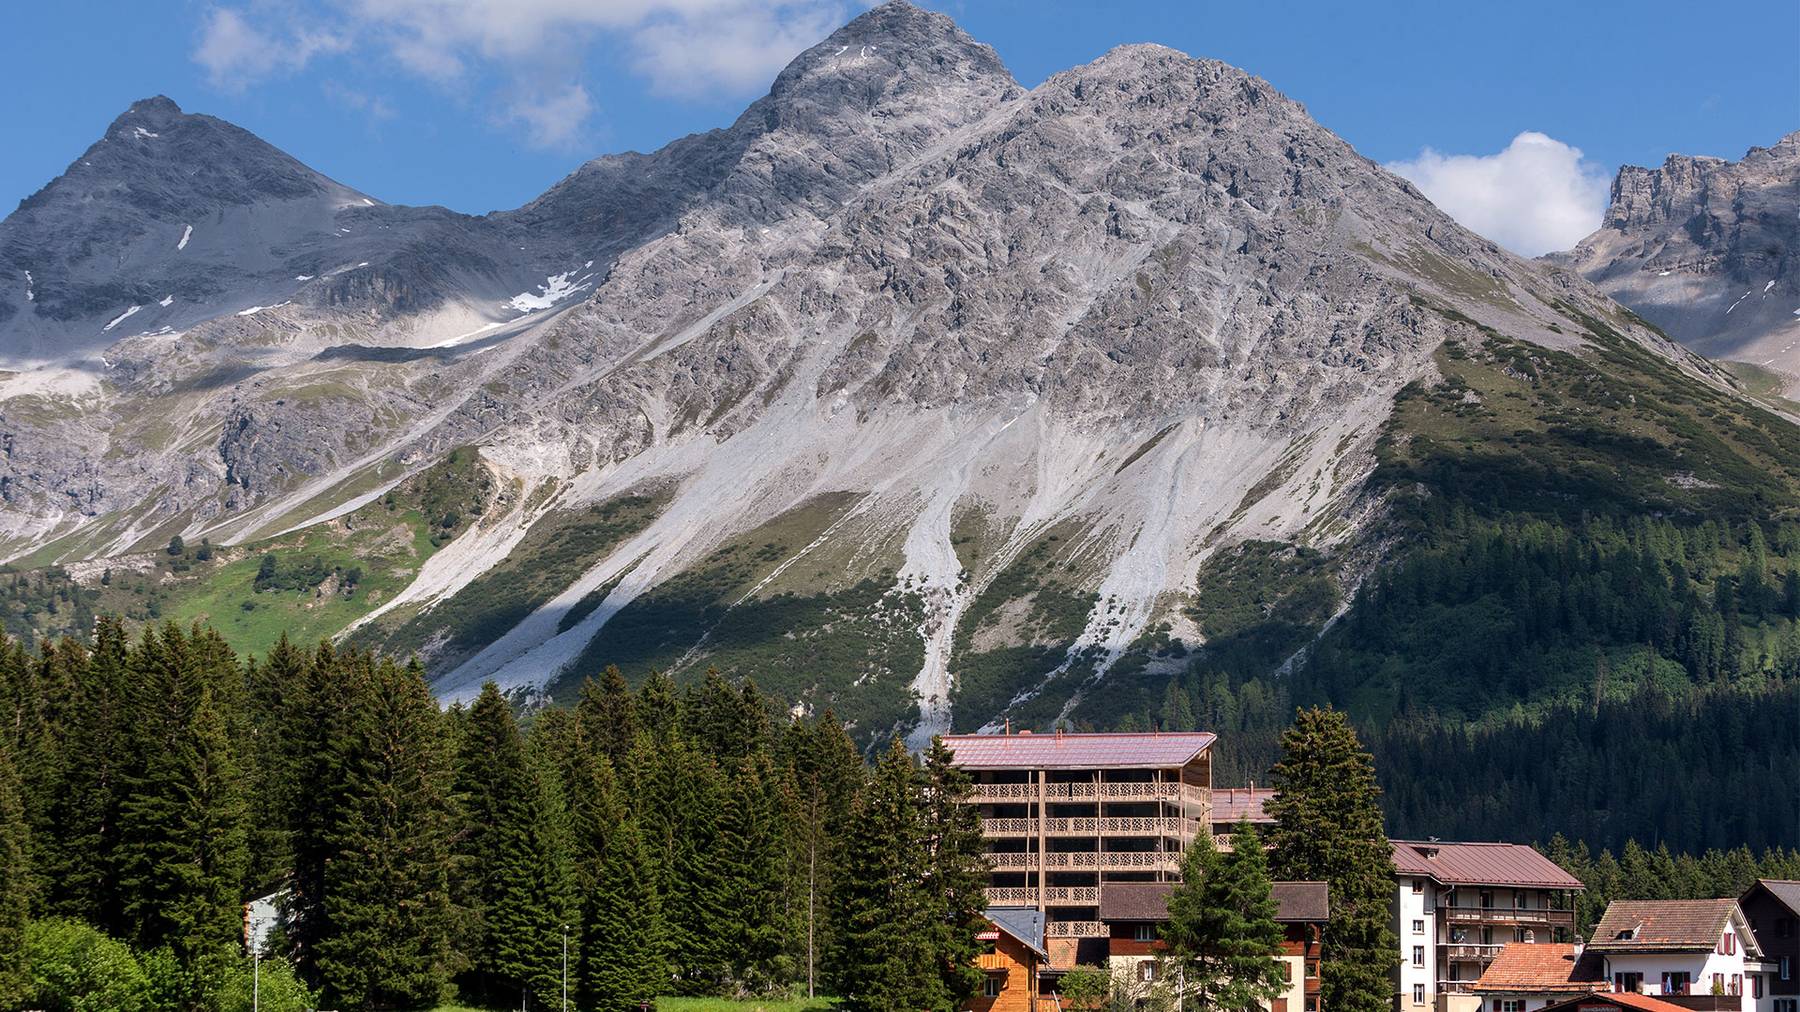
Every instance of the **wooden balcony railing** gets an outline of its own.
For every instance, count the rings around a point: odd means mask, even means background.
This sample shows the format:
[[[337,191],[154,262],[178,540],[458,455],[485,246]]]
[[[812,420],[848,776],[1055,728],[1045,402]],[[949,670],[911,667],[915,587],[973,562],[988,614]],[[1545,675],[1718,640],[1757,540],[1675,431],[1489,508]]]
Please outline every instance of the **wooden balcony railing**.
[[[1099,903],[1099,886],[1052,886],[1042,889],[1042,901],[1048,905],[1093,905]],[[1041,894],[1037,887],[1024,886],[1020,887],[988,887],[985,892],[990,905],[1037,905]]]
[[[1107,924],[1097,921],[1051,921],[1046,924],[1046,938],[1077,938],[1106,937],[1108,933]]]
[[[1539,908],[1459,906],[1440,905],[1436,910],[1447,923],[1470,923],[1568,925],[1573,925],[1573,911]]]
[[[1047,835],[1175,836],[1185,838],[1192,838],[1199,829],[1199,820],[1174,817],[1054,817],[1042,820],[1031,818],[984,818],[981,825],[984,835],[991,837],[1035,836],[1041,831]]]
[[[1042,854],[1042,860],[1034,853],[998,852],[985,855],[992,869],[1004,871],[1036,869],[1040,867],[1053,870],[1173,870],[1179,867],[1181,855],[1174,852],[1083,852],[1053,852]]]
[[[1046,802],[1131,801],[1185,801],[1198,803],[1207,799],[1209,793],[1203,789],[1179,783],[1115,783],[1077,782],[1073,783],[1050,783],[1042,785],[1042,797]],[[1004,803],[1034,801],[1040,797],[1040,785],[1033,783],[979,783],[974,786],[971,800],[978,803]]]
[[[1499,944],[1447,943],[1443,947],[1445,955],[1452,960],[1491,960],[1497,957],[1503,946]]]

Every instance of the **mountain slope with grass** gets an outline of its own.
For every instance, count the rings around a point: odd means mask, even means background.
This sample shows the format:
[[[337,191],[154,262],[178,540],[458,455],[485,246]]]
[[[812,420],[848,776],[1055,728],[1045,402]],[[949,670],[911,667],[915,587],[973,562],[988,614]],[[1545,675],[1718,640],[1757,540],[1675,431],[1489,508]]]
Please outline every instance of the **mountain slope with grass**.
[[[418,653],[442,699],[468,699],[493,679],[520,698],[572,696],[582,676],[618,663],[634,681],[656,668],[692,682],[710,666],[753,677],[799,710],[835,710],[865,743],[955,727],[1204,723],[1253,736],[1298,700],[1328,700],[1389,721],[1399,711],[1477,727],[1582,700],[1599,652],[1612,672],[1647,642],[1659,657],[1707,657],[1651,673],[1612,676],[1605,699],[1637,683],[1779,678],[1791,627],[1777,600],[1794,566],[1795,431],[1792,420],[1747,399],[1730,375],[1599,293],[1580,276],[1522,260],[1457,226],[1409,184],[1359,155],[1268,82],[1152,44],[1118,49],[1028,90],[945,16],[884,4],[800,56],[731,128],[675,142],[660,152],[598,159],[520,210],[492,216],[475,229],[528,227],[564,266],[504,304],[481,284],[418,265],[431,299],[368,302],[311,297],[116,341],[103,368],[54,386],[44,363],[0,381],[3,528],[24,619],[44,633],[80,624],[65,616],[94,607],[106,567],[157,602],[158,615],[208,618],[253,651],[277,617],[360,645]],[[1629,622],[1568,584],[1570,573],[1610,577],[1622,540],[1684,544],[1679,563],[1650,551],[1675,617]],[[1752,558],[1768,601],[1722,610],[1718,580],[1750,581]],[[176,573],[167,546],[207,544],[215,558]],[[425,503],[419,481],[454,472],[457,492]],[[1719,633],[1649,634],[1690,619]]]

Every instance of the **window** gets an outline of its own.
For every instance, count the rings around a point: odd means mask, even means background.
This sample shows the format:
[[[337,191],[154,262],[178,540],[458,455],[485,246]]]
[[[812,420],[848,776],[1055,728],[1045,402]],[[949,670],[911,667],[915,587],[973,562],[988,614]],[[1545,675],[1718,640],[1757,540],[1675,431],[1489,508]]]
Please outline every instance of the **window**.
[[[1496,1001],[1500,1008],[1499,1012],[1524,1012],[1524,999],[1507,999],[1502,1001]]]
[[[1773,1012],[1800,1012],[1797,1008],[1797,1000],[1792,998],[1784,999],[1778,998],[1774,1000],[1774,1007]]]
[[[1748,977],[1751,990],[1751,998],[1758,1000],[1763,999],[1763,978],[1761,974],[1750,974]]]
[[[1712,976],[1711,993],[1721,995],[1726,994],[1725,975],[1720,972],[1714,972]]]
[[[1003,987],[1003,978],[989,975],[984,981],[984,985],[983,996],[989,998],[998,998],[1001,994]]]
[[[1661,994],[1666,995],[1685,995],[1689,993],[1691,980],[1691,975],[1687,972],[1671,972],[1665,971],[1662,975],[1662,983]]]
[[[1414,984],[1412,999],[1414,1005],[1423,1005],[1425,1002],[1425,984]]]
[[[1415,878],[1411,880],[1411,891],[1415,894],[1423,894],[1423,880]]]
[[[1424,927],[1425,923],[1423,919],[1414,919],[1412,922],[1412,934],[1424,934]]]
[[[1157,964],[1149,959],[1138,963],[1137,970],[1137,979],[1141,982],[1153,982],[1157,980]]]
[[[1424,946],[1416,945],[1412,949],[1412,964],[1416,967],[1424,967]]]
[[[1307,979],[1317,979],[1319,976],[1320,960],[1316,959],[1306,959],[1304,967],[1304,974]]]
[[[1728,993],[1734,996],[1738,996],[1742,994],[1742,979],[1740,974],[1732,973],[1730,980]]]
[[[1155,924],[1139,924],[1134,926],[1134,940],[1140,942],[1150,942],[1155,940],[1156,936],[1156,931]]]
[[[1727,930],[1722,936],[1717,951],[1721,954],[1730,955],[1735,953],[1735,931],[1731,930]]]
[[[1614,992],[1637,993],[1641,992],[1643,976],[1641,972],[1620,972],[1614,974]]]
[[[1520,909],[1527,909],[1529,906],[1527,893],[1523,891],[1516,891],[1514,895],[1514,907]]]
[[[1779,960],[1779,979],[1786,981],[1791,979],[1791,971],[1790,956],[1782,955]],[[1789,1012],[1794,1012],[1790,1007]],[[1790,1006],[1794,1003],[1790,1002]]]
[[[1319,1012],[1319,999],[1317,995],[1307,995],[1305,1001],[1304,1006],[1305,1012]]]

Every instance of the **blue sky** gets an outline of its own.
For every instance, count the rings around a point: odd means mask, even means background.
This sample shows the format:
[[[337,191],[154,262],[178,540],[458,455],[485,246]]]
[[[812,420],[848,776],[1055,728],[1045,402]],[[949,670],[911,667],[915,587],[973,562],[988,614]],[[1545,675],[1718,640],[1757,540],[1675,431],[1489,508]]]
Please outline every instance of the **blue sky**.
[[[729,123],[791,55],[864,7],[849,0],[149,0],[13,0],[0,13],[0,86],[10,112],[0,163],[0,204],[8,208],[56,175],[135,99],[158,93],[244,126],[334,178],[388,201],[443,204],[468,213],[517,206],[593,155],[627,148],[652,149],[681,134]],[[1491,233],[1510,224],[1531,234],[1499,239],[1518,248],[1542,244],[1578,226],[1557,207],[1593,204],[1596,185],[1622,163],[1655,163],[1670,151],[1736,157],[1800,127],[1800,3],[1790,0],[1699,5],[1692,2],[1322,3],[1103,3],[1068,0],[927,0],[995,49],[1027,86],[1126,42],[1151,41],[1240,65],[1268,79],[1372,159],[1400,165],[1454,214]],[[1549,224],[1519,225],[1519,202],[1532,203]]]

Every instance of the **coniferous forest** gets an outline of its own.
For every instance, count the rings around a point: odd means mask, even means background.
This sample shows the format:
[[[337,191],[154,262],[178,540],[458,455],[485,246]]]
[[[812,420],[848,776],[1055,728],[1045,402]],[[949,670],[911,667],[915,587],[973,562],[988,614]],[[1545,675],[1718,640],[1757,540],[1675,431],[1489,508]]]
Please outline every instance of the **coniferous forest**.
[[[566,975],[571,1009],[632,1009],[659,994],[735,996],[830,990],[851,1009],[950,1009],[980,984],[971,967],[986,875],[966,779],[939,746],[918,760],[897,743],[871,768],[834,717],[792,718],[745,683],[711,675],[683,691],[658,674],[633,691],[616,669],[586,683],[576,706],[540,710],[523,719],[492,685],[470,706],[439,709],[418,666],[324,644],[306,651],[283,640],[267,657],[241,662],[212,630],[164,625],[130,639],[119,621],[102,618],[88,647],[66,640],[33,652],[11,639],[0,650],[0,1007],[185,1010],[249,1008],[252,969],[243,952],[244,900],[278,892],[283,916],[258,971],[262,1008],[430,1008],[450,998],[491,1008],[560,1008]]]

